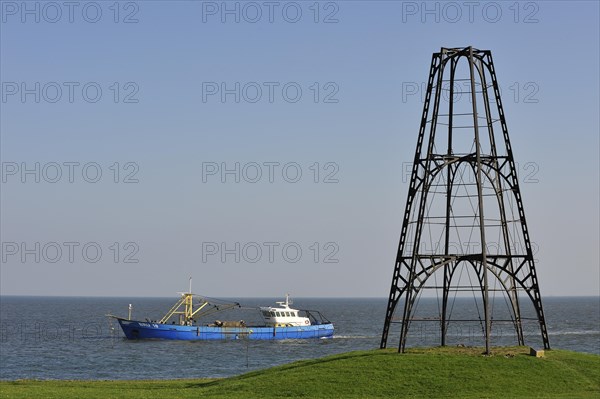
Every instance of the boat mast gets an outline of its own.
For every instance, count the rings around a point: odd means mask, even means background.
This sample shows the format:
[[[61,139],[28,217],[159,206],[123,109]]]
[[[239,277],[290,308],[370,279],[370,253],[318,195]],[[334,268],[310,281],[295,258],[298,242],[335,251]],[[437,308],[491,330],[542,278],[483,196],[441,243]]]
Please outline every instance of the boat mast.
[[[192,283],[192,278],[190,275],[189,282],[189,290],[187,294],[183,294],[185,295],[185,310],[184,314],[185,320],[186,323],[192,320],[193,314],[194,313],[193,308],[193,304]]]

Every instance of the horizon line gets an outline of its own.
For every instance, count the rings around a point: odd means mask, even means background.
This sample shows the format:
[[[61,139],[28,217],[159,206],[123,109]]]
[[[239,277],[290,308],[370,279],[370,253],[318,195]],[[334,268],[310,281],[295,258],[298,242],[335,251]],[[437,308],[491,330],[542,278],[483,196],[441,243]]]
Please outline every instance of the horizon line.
[[[161,295],[157,296],[137,295],[132,296],[120,295],[52,295],[39,295],[17,294],[0,294],[0,298],[5,297],[43,297],[66,298],[171,298],[176,297],[175,295],[167,296]],[[291,298],[304,298],[327,299],[388,299],[388,296],[294,296]],[[541,298],[600,298],[600,294],[592,295],[545,295]],[[281,296],[238,296],[236,298],[278,298]],[[434,299],[438,298],[435,296],[423,296],[422,298]],[[232,296],[224,295],[220,295],[221,298],[233,298]],[[216,297],[212,295],[205,295],[195,294],[197,295],[207,297]],[[473,298],[470,296],[466,296],[463,298]],[[456,297],[460,299],[464,297]]]

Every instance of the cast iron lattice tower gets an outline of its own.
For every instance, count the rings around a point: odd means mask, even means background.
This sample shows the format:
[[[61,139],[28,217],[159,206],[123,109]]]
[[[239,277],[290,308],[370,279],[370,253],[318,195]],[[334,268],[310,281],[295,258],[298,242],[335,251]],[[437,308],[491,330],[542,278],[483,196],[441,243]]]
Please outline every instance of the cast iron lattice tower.
[[[510,142],[491,52],[468,48],[444,48],[433,54],[412,170],[408,194],[380,347],[386,347],[392,325],[400,324],[399,352],[404,351],[411,321],[434,321],[439,324],[442,347],[447,344],[449,322],[474,320],[452,320],[450,307],[451,293],[472,292],[476,305],[487,354],[490,350],[493,325],[504,322],[509,324],[520,345],[524,345],[523,322],[530,321],[540,329],[544,348],[550,348],[534,262],[534,255],[524,212],[515,162]],[[436,317],[415,318],[416,305],[426,288],[433,288],[438,296],[438,308]],[[504,319],[493,316],[493,302],[497,291],[503,296],[507,309]],[[453,280],[461,280],[464,269],[477,277],[463,285]],[[522,298],[528,302],[532,317],[523,316]],[[393,318],[400,301],[403,305],[402,318]]]

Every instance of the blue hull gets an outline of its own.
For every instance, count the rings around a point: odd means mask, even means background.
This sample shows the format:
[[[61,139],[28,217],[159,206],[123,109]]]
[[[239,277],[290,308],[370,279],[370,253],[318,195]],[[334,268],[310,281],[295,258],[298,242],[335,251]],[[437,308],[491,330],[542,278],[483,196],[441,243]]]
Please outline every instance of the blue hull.
[[[333,324],[324,324],[304,326],[284,327],[251,326],[245,327],[224,327],[190,326],[173,325],[129,320],[118,318],[119,323],[127,339],[158,339],[181,340],[220,340],[241,339],[264,340],[297,339],[320,338],[333,338],[334,329]]]

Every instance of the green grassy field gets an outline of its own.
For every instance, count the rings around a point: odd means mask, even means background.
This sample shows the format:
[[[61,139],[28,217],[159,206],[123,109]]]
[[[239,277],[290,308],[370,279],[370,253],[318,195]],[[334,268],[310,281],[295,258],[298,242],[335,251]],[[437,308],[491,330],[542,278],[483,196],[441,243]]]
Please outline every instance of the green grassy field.
[[[547,351],[544,358],[529,357],[527,347],[495,348],[491,356],[483,356],[479,348],[445,348],[413,349],[404,355],[392,350],[359,351],[317,359],[297,362],[230,378],[211,380],[97,381],[42,381],[22,380],[11,382],[0,382],[0,397],[8,398],[199,398],[391,398],[600,398],[600,356],[560,350]]]

